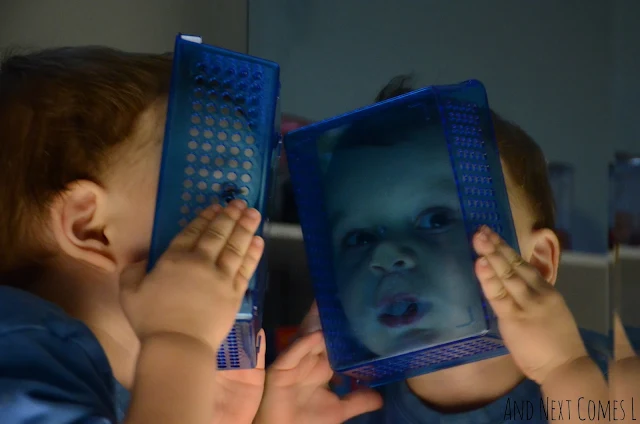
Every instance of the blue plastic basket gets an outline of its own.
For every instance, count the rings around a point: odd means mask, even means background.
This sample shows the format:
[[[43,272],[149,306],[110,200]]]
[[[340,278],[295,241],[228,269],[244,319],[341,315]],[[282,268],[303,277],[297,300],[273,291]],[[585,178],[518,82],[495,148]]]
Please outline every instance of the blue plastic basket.
[[[234,199],[242,199],[266,216],[272,182],[273,168],[278,162],[280,147],[279,126],[276,122],[279,96],[279,66],[271,62],[203,44],[195,37],[179,35],[176,39],[171,87],[150,256],[150,268],[154,265],[176,235],[208,205],[218,202],[223,204]],[[255,368],[258,348],[257,333],[261,327],[263,302],[266,283],[266,266],[263,260],[252,279],[233,328],[218,354],[218,369]]]
[[[484,299],[473,271],[473,262],[476,258],[470,243],[472,235],[484,224],[495,230],[514,248],[518,246],[485,90],[479,81],[468,81],[461,84],[429,87],[293,131],[285,136],[284,143],[297,204],[316,298],[332,367],[336,372],[356,378],[362,384],[375,386],[433,371],[504,354],[505,349],[498,332],[495,316]],[[383,187],[375,187],[365,178],[357,179],[359,186],[349,184],[351,172],[359,172],[369,165],[366,158],[352,160],[353,166],[343,165],[344,171],[340,178],[327,179],[336,157],[335,145],[344,145],[343,149],[358,149],[358,142],[383,148],[394,143],[393,137],[387,141],[383,134],[396,134],[400,138],[412,137],[409,128],[428,129],[439,137],[425,138],[423,143],[437,143],[443,155],[424,161],[424,179],[430,166],[444,166],[449,176],[455,212],[459,217],[457,245],[463,250],[458,259],[468,278],[468,291],[475,293],[478,313],[474,315],[469,305],[469,314],[474,324],[462,337],[460,332],[447,341],[445,331],[440,329],[440,341],[424,343],[382,354],[373,351],[371,345],[384,342],[364,339],[357,335],[360,330],[353,322],[355,311],[349,320],[339,289],[337,263],[353,253],[337,241],[334,208],[328,200],[336,190],[367,190],[380,201],[374,207],[362,208],[362,213],[384,221],[387,212],[392,215],[393,202],[387,200],[388,190]],[[356,240],[358,260],[369,260],[378,248],[392,239],[392,231],[408,226],[403,220],[368,229],[369,221],[354,218],[349,221],[352,226],[367,227],[368,233]],[[442,304],[421,302],[408,305],[402,316],[415,317],[422,307],[420,322],[426,322],[429,311],[441,310]],[[387,181],[411,182],[413,177],[405,176],[402,163],[398,161],[396,175],[387,175]],[[368,299],[383,283],[381,278],[374,285],[349,294]],[[397,316],[385,309],[378,316],[378,320]],[[344,196],[338,198],[343,206],[354,200]],[[412,160],[410,152],[401,160]]]

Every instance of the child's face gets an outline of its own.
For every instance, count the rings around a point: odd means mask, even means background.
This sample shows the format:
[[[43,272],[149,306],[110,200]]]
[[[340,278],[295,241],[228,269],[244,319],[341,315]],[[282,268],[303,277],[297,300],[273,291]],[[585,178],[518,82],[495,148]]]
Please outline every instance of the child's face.
[[[148,256],[153,223],[160,166],[166,114],[166,102],[158,101],[140,116],[137,127],[123,148],[123,154],[116,153],[112,167],[104,177],[109,204],[107,208],[109,226],[113,231],[106,236],[114,240],[115,256],[123,266],[135,261],[144,260]]]
[[[327,183],[327,205],[333,231],[333,243],[339,294],[347,317],[356,336],[365,346],[378,355],[396,354],[432,344],[450,341],[477,333],[485,328],[478,287],[473,272],[472,261],[446,145],[439,134],[424,131],[413,133],[407,140],[393,146],[375,147],[365,146],[336,152],[331,161]]]

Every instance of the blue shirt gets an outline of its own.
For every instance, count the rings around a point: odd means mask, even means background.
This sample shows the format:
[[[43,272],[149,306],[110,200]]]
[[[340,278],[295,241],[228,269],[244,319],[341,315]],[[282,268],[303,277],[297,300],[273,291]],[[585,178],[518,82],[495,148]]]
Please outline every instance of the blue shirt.
[[[537,384],[529,380],[526,380],[505,396],[482,408],[462,413],[443,414],[430,408],[411,392],[405,381],[382,386],[379,390],[384,400],[384,407],[380,410],[354,418],[348,424],[468,424],[524,423],[531,424],[550,422],[544,411],[544,399]],[[606,373],[608,361],[611,351],[609,338],[589,331],[583,331],[582,335],[590,355],[600,367],[602,371]]]
[[[21,290],[0,286],[0,423],[5,424],[114,424],[122,421],[129,401],[129,394],[115,379],[105,354],[96,337],[82,322],[73,319],[55,305]]]
[[[0,286],[0,423],[5,424],[113,424],[122,422],[129,403],[129,393],[115,379],[103,349],[91,331],[81,322],[71,318],[55,305],[23,291]],[[356,418],[350,423],[359,424],[376,424],[469,423],[474,424],[512,422],[546,422],[538,406],[541,396],[538,386],[530,381],[525,381],[506,396],[481,409],[459,414],[441,414],[427,407],[411,392],[403,381],[380,388],[386,404],[382,410]],[[605,370],[610,348],[608,339],[594,333],[584,332],[585,341],[592,356]],[[529,400],[533,406],[532,416],[520,415],[517,409],[508,405]],[[630,334],[632,341],[639,338]]]

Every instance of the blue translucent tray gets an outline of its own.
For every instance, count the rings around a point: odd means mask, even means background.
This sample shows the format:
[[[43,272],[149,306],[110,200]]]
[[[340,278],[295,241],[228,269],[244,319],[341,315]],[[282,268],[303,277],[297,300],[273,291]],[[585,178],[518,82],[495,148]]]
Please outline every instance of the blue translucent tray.
[[[470,243],[472,236],[481,224],[489,225],[517,250],[517,242],[485,91],[480,81],[470,81],[455,85],[429,87],[288,133],[284,142],[316,296],[332,369],[357,379],[362,384],[373,386],[507,353],[497,330],[496,318],[483,297],[473,270],[474,253]]]
[[[173,71],[150,256],[151,268],[180,230],[208,205],[218,202],[223,204],[235,198],[243,199],[266,216],[272,181],[273,168],[278,162],[280,143],[276,121],[279,91],[279,66],[271,62],[202,44],[198,38],[178,35],[175,45]],[[218,369],[255,368],[259,342],[256,338],[262,322],[262,310],[266,281],[266,266],[263,261],[252,280],[236,319],[236,324],[221,347],[218,356]]]

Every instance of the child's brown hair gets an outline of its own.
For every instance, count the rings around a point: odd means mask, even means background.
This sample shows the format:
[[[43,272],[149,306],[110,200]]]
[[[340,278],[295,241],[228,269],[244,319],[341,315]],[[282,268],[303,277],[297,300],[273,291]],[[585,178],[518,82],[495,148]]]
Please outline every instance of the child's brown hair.
[[[42,250],[39,238],[49,203],[73,181],[83,179],[99,183],[108,163],[107,158],[115,148],[120,148],[131,134],[140,114],[154,102],[168,94],[171,74],[171,56],[165,55],[127,53],[104,47],[71,47],[51,49],[29,54],[7,56],[0,64],[0,217],[4,227],[0,234],[0,283],[9,283],[9,272],[33,267],[47,252]]]
[[[547,164],[544,154],[536,142],[521,128],[517,125],[504,119],[494,111],[492,111],[495,135],[501,158],[505,168],[504,172],[509,176],[522,197],[532,211],[535,229],[547,228],[553,230],[555,229],[555,204],[553,194],[548,175]],[[411,92],[411,75],[401,75],[392,79],[378,94],[374,101],[378,102],[390,99]]]

